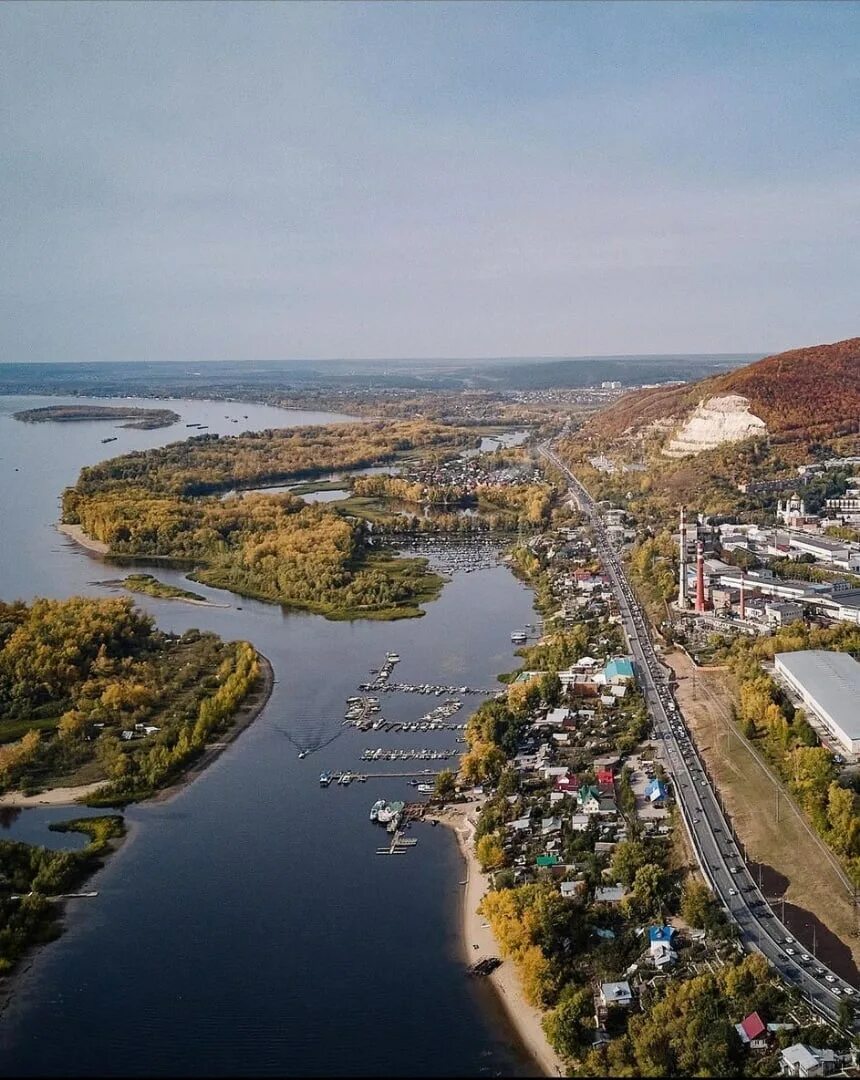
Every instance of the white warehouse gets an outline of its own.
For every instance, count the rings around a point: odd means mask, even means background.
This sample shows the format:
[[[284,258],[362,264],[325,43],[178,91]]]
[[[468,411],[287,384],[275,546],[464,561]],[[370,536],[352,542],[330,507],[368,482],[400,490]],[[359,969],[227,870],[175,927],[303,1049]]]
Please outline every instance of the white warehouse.
[[[850,754],[860,753],[860,712],[857,707],[860,700],[860,664],[846,653],[823,650],[805,650],[774,655],[775,671],[800,697],[807,708],[814,713],[829,731]]]

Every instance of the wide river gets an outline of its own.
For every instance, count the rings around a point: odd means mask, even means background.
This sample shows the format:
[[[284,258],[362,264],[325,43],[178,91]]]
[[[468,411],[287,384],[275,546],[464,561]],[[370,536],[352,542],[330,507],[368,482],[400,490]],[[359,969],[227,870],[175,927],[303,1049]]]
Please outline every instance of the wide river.
[[[386,835],[367,820],[370,804],[379,797],[408,799],[414,790],[399,778],[320,788],[322,769],[356,769],[365,746],[461,749],[455,731],[385,735],[342,727],[345,702],[391,649],[402,655],[394,677],[405,682],[494,687],[496,673],[515,667],[509,632],[532,619],[531,595],[502,567],[455,574],[423,618],[392,623],[334,623],[194,585],[192,589],[225,606],[208,608],[138,597],[164,629],[180,632],[195,626],[252,642],[273,662],[275,691],[262,716],[198,779],[166,803],[129,808],[129,840],[92,881],[99,897],[70,902],[65,935],[40,951],[17,981],[11,1003],[0,1019],[0,1071],[8,1075],[536,1075],[535,1066],[521,1053],[488,986],[466,974],[459,941],[461,859],[447,829],[413,826],[418,845],[396,859],[375,854]],[[199,422],[222,434],[347,419],[342,417],[220,402],[167,402],[183,417],[175,427],[153,431],[116,429],[108,422],[21,424],[12,412],[65,399],[0,397],[0,598],[112,594],[98,582],[121,575],[55,532],[59,495],[83,467],[111,455],[186,438],[185,423]],[[69,812],[34,810],[0,817],[1,835],[61,845],[44,824]],[[416,719],[442,698],[395,693],[379,695],[387,719]],[[462,723],[482,698],[463,695],[464,709],[451,720]],[[180,573],[157,569],[162,580],[182,582]],[[381,763],[374,771],[403,771],[403,765]]]

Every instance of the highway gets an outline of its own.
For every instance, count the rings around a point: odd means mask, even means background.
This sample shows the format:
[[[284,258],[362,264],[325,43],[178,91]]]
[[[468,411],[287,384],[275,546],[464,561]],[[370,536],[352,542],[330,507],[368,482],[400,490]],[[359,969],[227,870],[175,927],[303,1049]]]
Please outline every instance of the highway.
[[[661,664],[649,632],[648,623],[628,581],[621,560],[610,543],[599,511],[585,488],[549,446],[541,446],[540,453],[570,480],[571,494],[594,531],[600,558],[613,587],[657,740],[662,743],[667,772],[673,784],[675,796],[692,847],[704,877],[729,917],[737,924],[744,947],[762,953],[786,981],[797,988],[823,1017],[836,1021],[840,1000],[860,1001],[857,991],[809,954],[789,933],[760,891],[747,866],[719,802],[717,792],[701,760],[672,693],[668,669]]]

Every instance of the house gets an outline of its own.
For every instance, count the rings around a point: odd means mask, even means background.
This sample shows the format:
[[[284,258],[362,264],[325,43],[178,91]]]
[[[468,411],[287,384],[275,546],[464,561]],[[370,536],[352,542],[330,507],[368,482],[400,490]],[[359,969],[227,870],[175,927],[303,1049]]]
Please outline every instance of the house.
[[[531,821],[530,817],[522,817],[508,823],[508,828],[516,832],[521,832],[528,831],[531,827]]]
[[[612,693],[600,695],[600,701],[603,706],[609,708],[617,705],[617,699]]]
[[[624,657],[617,657],[609,661],[605,666],[603,670],[603,675],[606,683],[610,684],[627,682],[631,682],[636,678],[632,661],[628,658]]]
[[[535,722],[535,726],[541,726],[562,727],[569,714],[569,708],[555,708],[548,710],[546,717]]]
[[[610,769],[598,769],[596,773],[596,778],[598,785],[612,787],[614,784],[614,772]]]
[[[574,899],[582,892],[587,884],[583,881],[563,881],[560,885],[560,892],[563,898]]]
[[[649,937],[649,944],[653,946],[656,943],[664,943],[671,944],[674,937],[677,932],[674,927],[667,925],[655,926],[649,927],[648,933]]]
[[[782,1076],[809,1077],[826,1076],[836,1070],[836,1056],[832,1050],[810,1047],[798,1042],[783,1050],[780,1056],[780,1072]]]
[[[555,784],[556,791],[567,794],[574,794],[580,789],[580,780],[574,775],[567,774],[557,778]]]
[[[595,890],[594,899],[596,903],[618,904],[625,898],[627,891],[622,885],[611,886],[599,887]]]
[[[614,799],[610,798],[601,798],[599,801],[598,813],[603,816],[612,816],[617,814],[617,805]]]
[[[567,776],[569,769],[565,766],[545,766],[542,770],[543,779],[552,779]]]
[[[627,981],[604,983],[600,986],[600,1004],[604,1009],[610,1006],[629,1007],[633,1002],[633,997],[630,985]]]
[[[577,794],[578,801],[583,812],[590,815],[597,814],[600,812],[600,794],[599,790],[588,785],[587,787],[581,788]]]
[[[575,832],[584,832],[588,829],[591,819],[587,814],[573,814],[570,820],[571,829]]]
[[[549,868],[561,865],[562,861],[559,855],[552,854],[550,855],[539,855],[536,859],[536,866],[539,868]]]
[[[666,786],[660,780],[655,778],[650,781],[645,790],[644,794],[646,799],[653,805],[661,805],[665,803],[668,793]]]
[[[548,818],[543,818],[541,822],[541,835],[545,836],[553,834],[561,830],[561,820],[557,817],[553,816]]]
[[[734,1026],[743,1044],[753,1050],[763,1050],[768,1048],[768,1032],[765,1024],[757,1012],[752,1012],[739,1023]]]

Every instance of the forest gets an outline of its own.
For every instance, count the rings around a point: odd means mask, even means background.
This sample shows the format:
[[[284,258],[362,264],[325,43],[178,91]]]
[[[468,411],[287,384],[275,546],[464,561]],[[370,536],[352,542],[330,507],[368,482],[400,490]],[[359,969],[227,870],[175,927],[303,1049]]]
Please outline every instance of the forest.
[[[127,455],[83,470],[77,484],[63,495],[63,521],[80,525],[88,535],[109,545],[111,554],[183,558],[195,567],[192,579],[252,597],[317,612],[333,618],[397,618],[424,614],[418,605],[437,595],[443,581],[427,571],[424,560],[396,559],[371,546],[364,522],[285,493],[217,496],[215,492],[324,473],[336,468],[358,467],[420,449],[447,445],[463,437],[454,430],[418,423],[349,425],[269,432],[232,438],[204,437],[152,451]]]
[[[29,605],[0,603],[0,792],[20,788],[25,794],[55,786],[104,782],[96,799],[102,805],[115,805],[145,797],[175,779],[202,751],[211,734],[228,727],[241,703],[259,681],[259,666],[255,650],[246,642],[224,643],[214,635],[191,630],[178,637],[158,632],[150,617],[137,610],[129,598],[97,600],[75,596],[66,600],[38,599]]]

